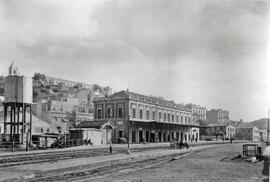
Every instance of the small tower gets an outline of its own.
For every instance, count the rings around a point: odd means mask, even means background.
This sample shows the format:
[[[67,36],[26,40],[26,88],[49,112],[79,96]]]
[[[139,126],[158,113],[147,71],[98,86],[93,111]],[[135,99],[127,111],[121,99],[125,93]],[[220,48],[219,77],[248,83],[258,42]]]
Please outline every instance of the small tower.
[[[5,100],[3,104],[4,106],[4,128],[5,140],[7,143],[11,143],[17,145],[21,145],[27,143],[27,144],[31,143],[32,125],[32,109],[31,109],[33,89],[32,82],[32,78],[23,76],[19,76],[18,68],[12,63],[9,68],[9,75],[5,79],[4,90],[5,88]]]
[[[14,65],[14,62],[12,62],[12,63],[9,67],[9,76],[19,76],[19,72],[17,66]]]

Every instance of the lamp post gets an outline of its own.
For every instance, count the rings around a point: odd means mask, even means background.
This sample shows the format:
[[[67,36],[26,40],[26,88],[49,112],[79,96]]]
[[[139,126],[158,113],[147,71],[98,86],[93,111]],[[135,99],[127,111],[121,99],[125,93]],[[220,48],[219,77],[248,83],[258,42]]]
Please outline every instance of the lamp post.
[[[268,120],[267,124],[268,122],[267,127],[267,145],[269,145],[269,126],[270,128],[269,123],[269,110],[268,113]]]
[[[129,142],[130,136],[129,138],[130,134],[129,129],[130,125],[129,127],[130,123],[130,115],[128,115],[127,125],[128,129],[127,127],[128,131],[128,151],[129,149]]]
[[[108,132],[109,120],[107,121],[106,132],[106,141],[107,139],[106,143],[108,146],[109,142],[108,139],[109,141]]]

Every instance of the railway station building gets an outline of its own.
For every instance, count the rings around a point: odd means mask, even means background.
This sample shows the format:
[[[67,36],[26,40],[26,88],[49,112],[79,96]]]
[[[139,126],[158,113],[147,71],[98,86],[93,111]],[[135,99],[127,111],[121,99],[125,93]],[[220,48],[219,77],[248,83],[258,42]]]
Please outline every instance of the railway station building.
[[[128,91],[121,91],[107,97],[97,98],[94,101],[94,122],[104,123],[109,122],[116,126],[112,132],[112,142],[117,142],[119,138],[124,138],[129,139],[130,143],[155,142],[168,142],[174,140],[191,142],[192,128],[198,127],[197,123],[194,123],[192,119],[192,111],[190,108],[183,105],[177,104],[173,101],[169,101],[159,97],[147,96]],[[198,139],[192,141],[198,141]]]

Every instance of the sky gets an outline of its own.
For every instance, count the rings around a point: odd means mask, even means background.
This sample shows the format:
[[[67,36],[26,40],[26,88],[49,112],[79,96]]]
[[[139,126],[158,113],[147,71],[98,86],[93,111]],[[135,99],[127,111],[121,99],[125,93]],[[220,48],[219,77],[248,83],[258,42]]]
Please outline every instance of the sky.
[[[219,108],[229,110],[231,120],[253,121],[267,116],[270,103],[270,40],[270,33],[269,3],[265,0],[178,0],[80,0],[0,0],[0,75],[7,75],[9,66],[13,60],[19,68],[20,72],[27,76],[32,76],[36,71],[51,76],[89,83],[95,83],[105,86],[109,86],[115,91],[128,90],[146,95],[161,96],[169,100],[173,100],[178,103],[194,103],[204,106],[208,109]]]

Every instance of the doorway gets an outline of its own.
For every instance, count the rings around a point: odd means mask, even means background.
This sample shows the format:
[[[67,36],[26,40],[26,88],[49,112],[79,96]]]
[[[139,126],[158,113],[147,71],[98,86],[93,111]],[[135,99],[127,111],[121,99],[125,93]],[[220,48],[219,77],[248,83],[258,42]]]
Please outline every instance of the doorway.
[[[167,141],[166,140],[166,135],[164,131],[163,136],[163,142]]]
[[[132,131],[132,143],[136,143],[136,131]]]
[[[123,136],[123,131],[121,130],[119,130],[119,138],[122,138]]]
[[[149,131],[146,131],[146,142],[149,142]]]
[[[139,142],[142,143],[143,141],[143,131],[141,129],[139,132]]]
[[[154,144],[155,140],[155,133],[151,133],[150,142],[153,142]]]
[[[163,141],[162,140],[162,134],[163,133],[159,132],[159,142]]]

